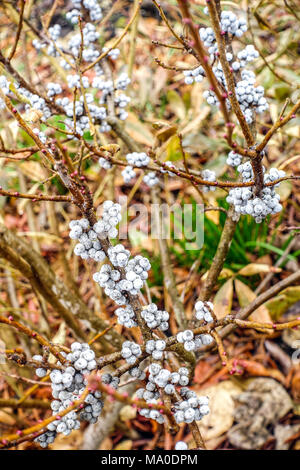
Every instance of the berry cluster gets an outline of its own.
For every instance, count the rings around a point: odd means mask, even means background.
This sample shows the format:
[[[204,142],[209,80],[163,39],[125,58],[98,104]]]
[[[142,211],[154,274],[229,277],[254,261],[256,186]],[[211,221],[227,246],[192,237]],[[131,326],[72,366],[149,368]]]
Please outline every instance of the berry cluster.
[[[136,174],[132,167],[132,166],[127,165],[121,173],[124,179],[124,181],[126,184],[130,183],[130,181],[136,177]]]
[[[209,323],[213,322],[213,318],[210,309],[213,310],[213,304],[210,302],[197,301],[195,305],[195,316],[197,320],[202,321],[206,321],[204,322]]]
[[[94,274],[93,277],[94,281],[98,283],[102,287],[103,287],[106,294],[119,305],[125,305],[129,302],[126,296],[127,293],[134,295],[138,294],[148,276],[148,271],[151,267],[149,261],[145,258],[139,255],[133,258],[134,259],[129,260],[125,268],[125,278],[121,277],[121,273],[118,269],[113,269],[110,265],[106,264],[101,267],[100,271]],[[112,247],[108,249],[112,255],[112,259],[117,263],[124,263],[126,257],[128,260],[128,251],[123,248],[119,252],[120,248]],[[123,245],[117,245],[118,247]]]
[[[72,34],[66,46],[60,39],[62,31],[59,24],[55,24],[49,28],[49,35],[52,43],[47,44],[38,40],[33,40],[33,46],[39,51],[46,49],[47,54],[59,59],[60,66],[70,72],[66,77],[68,89],[87,89],[91,87],[102,92],[100,98],[94,93],[86,93],[73,103],[66,97],[56,99],[55,103],[63,108],[67,116],[65,123],[66,129],[69,133],[69,139],[74,139],[73,132],[83,136],[83,132],[91,131],[91,124],[98,125],[100,132],[109,132],[111,128],[107,121],[107,102],[108,96],[113,96],[116,116],[121,120],[125,120],[129,114],[125,109],[131,99],[120,91],[125,91],[131,80],[124,71],[114,81],[113,77],[107,78],[99,62],[94,67],[95,75],[91,84],[87,76],[80,77],[75,71],[76,67],[76,60],[80,57],[83,62],[90,63],[96,61],[101,53],[106,53],[111,60],[116,60],[120,53],[119,49],[109,49],[105,47],[99,49],[99,41],[100,35],[94,24],[87,22],[78,34]],[[77,7],[67,13],[66,17],[73,25],[77,25],[79,16],[85,16],[88,10],[91,21],[96,21],[102,18],[101,8],[96,0],[73,1]],[[61,93],[63,88],[57,83],[52,82],[47,85],[48,89],[48,96],[52,98]],[[51,116],[50,110],[46,109],[46,118]],[[45,107],[45,103],[41,102],[38,107]],[[76,123],[73,119],[75,108]]]
[[[132,365],[136,363],[137,359],[142,355],[142,352],[140,347],[137,343],[128,341],[125,341],[122,345],[121,356],[125,359],[127,363]]]
[[[204,78],[205,74],[204,70],[202,66],[200,66],[192,70],[186,70],[183,72],[185,79],[185,83],[189,85],[195,82],[198,83],[202,82],[203,78]]]
[[[35,94],[20,86],[20,84],[16,82],[13,83],[13,84],[19,94],[25,98],[26,98],[25,111],[30,111],[32,108],[41,112],[40,120],[43,122],[47,120],[51,115],[52,114],[50,110],[45,101],[45,99]]]
[[[209,52],[212,53],[212,51],[210,48],[215,44],[216,40],[214,32],[212,28],[210,27],[206,28],[200,28],[199,32],[200,36],[200,38],[203,42],[206,47],[207,47]]]
[[[215,172],[208,169],[206,169],[201,172],[201,174],[202,178],[210,182],[215,182],[216,180],[216,176]],[[204,192],[213,191],[215,191],[216,187],[212,186],[204,186],[203,189]]]
[[[56,437],[57,433],[54,431],[46,431],[46,432],[42,434],[38,437],[34,439],[34,442],[36,442],[43,448],[47,448],[50,443],[51,445],[54,441]]]
[[[247,31],[247,25],[246,21],[242,18],[238,18],[233,12],[229,11],[222,11],[221,14],[221,27],[222,31],[232,34],[233,36],[240,37]]]
[[[125,72],[122,72],[116,80],[116,81],[115,85],[117,90],[126,90],[126,89],[131,82],[131,80]]]
[[[187,423],[191,423],[194,421],[198,421],[202,419],[202,418],[209,413],[209,407],[208,405],[209,401],[208,397],[204,396],[197,397],[196,392],[192,391],[187,388],[183,388],[180,390],[180,394],[183,399],[180,401],[176,402],[174,406],[175,408],[174,418],[178,424],[183,422]]]
[[[252,112],[262,113],[269,108],[264,96],[264,88],[260,86],[254,87],[255,77],[254,73],[246,69],[242,70],[246,65],[260,56],[252,44],[246,46],[243,50],[238,51],[236,57],[231,45],[226,46],[226,57],[230,65],[232,71],[236,76],[236,96],[247,123],[252,124],[254,117]],[[219,57],[219,53],[216,38],[212,27],[203,28],[199,30],[200,38],[208,49],[213,66],[212,68],[217,80],[225,91],[227,95],[228,92],[224,72]],[[238,18],[232,11],[221,11],[220,25],[222,34],[228,33],[232,38],[236,37],[240,38],[247,30],[247,22],[242,18]],[[188,70],[184,71],[184,79],[186,84],[191,84],[194,82],[201,82],[206,73],[201,66],[193,70]],[[209,104],[220,106],[217,97],[213,90],[206,90],[203,94]],[[231,108],[230,100],[227,98],[226,102],[229,109]],[[206,14],[209,11],[205,9]]]
[[[230,166],[236,167],[240,165],[242,161],[242,155],[239,154],[234,151],[230,151],[227,157],[226,163]]]
[[[70,222],[69,226],[71,230],[69,235],[71,239],[78,240],[79,242],[74,249],[74,253],[79,256],[83,259],[93,259],[98,262],[103,261],[106,257],[105,253],[102,248],[101,243],[98,238],[97,233],[91,228],[88,219],[81,219],[79,220],[74,220]]]
[[[81,34],[74,34],[71,38],[68,43],[68,48],[72,53],[74,57],[78,57],[80,54],[81,48],[82,46],[82,58],[87,62],[92,62],[97,59],[100,53],[95,47],[93,43],[99,39],[100,35],[96,30],[95,26],[90,23],[86,23],[82,31],[82,37]],[[83,36],[83,46],[82,43],[82,38]]]
[[[157,404],[157,400],[161,397],[158,389],[162,389],[169,395],[174,395],[176,391],[175,386],[176,385],[186,386],[189,382],[189,373],[187,368],[183,367],[179,368],[178,372],[171,372],[167,369],[162,368],[160,364],[153,362],[149,367],[149,372],[148,381],[145,388],[138,389],[136,393],[137,397],[145,400],[149,405],[153,404]],[[150,418],[162,424],[164,421],[163,415],[157,410],[153,410],[144,408],[138,411],[142,416]]]
[[[149,186],[149,187],[153,187],[159,183],[159,179],[157,177],[155,172],[149,172],[147,173],[146,173],[143,179],[143,182]]]
[[[131,306],[129,305],[123,308],[121,307],[115,310],[115,314],[117,315],[119,324],[124,326],[127,328],[131,328],[137,326],[137,325],[134,312]]]
[[[196,346],[194,340],[194,333],[190,330],[186,330],[182,332],[179,332],[177,335],[177,340],[179,343],[183,343],[185,350],[190,351],[191,351],[195,350]]]
[[[69,435],[73,429],[77,429],[81,426],[78,418],[92,423],[96,422],[103,408],[103,403],[100,399],[102,394],[99,391],[91,392],[86,396],[82,410],[78,416],[75,410],[71,411],[62,417],[58,414],[71,406],[76,399],[78,399],[85,389],[87,382],[85,375],[96,369],[97,365],[95,358],[95,354],[86,343],[73,342],[71,346],[71,352],[67,354],[63,352],[61,353],[66,359],[66,366],[64,370],[57,369],[53,369],[50,374],[52,393],[54,399],[51,403],[52,414],[57,418],[47,426],[48,431],[37,438],[35,442],[39,442],[42,447],[46,447],[49,443],[53,442],[57,433],[62,433],[65,435]],[[39,377],[45,376],[48,372],[42,366],[37,368],[36,372]],[[42,362],[42,356],[33,356],[34,361]],[[59,361],[58,365],[63,366]]]
[[[104,290],[105,294],[111,298],[118,305],[125,305],[127,302],[127,298],[122,294],[122,290],[119,282],[121,278],[121,274],[120,271],[113,269],[109,264],[103,264],[99,272],[94,273],[93,276],[94,281],[98,283]]]
[[[169,326],[168,319],[169,321],[169,316],[168,312],[159,310],[155,303],[151,303],[153,304],[150,304],[142,310],[141,314],[142,318],[146,321],[147,326],[152,329],[156,329],[157,328],[161,330],[161,331],[165,331],[168,330]]]
[[[236,95],[241,108],[243,112],[247,123],[250,124],[253,122],[253,109],[260,114],[268,109],[268,104],[264,96],[264,89],[262,86],[254,87],[255,80],[255,76],[253,72],[244,69],[241,73],[242,80],[236,84]]]
[[[260,195],[255,195],[254,189],[252,187],[238,188],[231,189],[226,199],[229,203],[233,204],[236,212],[239,214],[250,215],[255,218],[255,222],[259,223],[269,215],[278,213],[282,210],[282,206],[280,203],[280,196],[275,191],[275,186],[263,188]],[[248,182],[253,180],[253,171],[250,162],[239,165],[237,169],[240,173],[244,182]],[[276,168],[271,168],[269,173],[264,173],[264,183],[273,182],[280,178],[285,176],[285,172],[281,170],[277,170]]]
[[[47,84],[47,88],[48,90],[47,95],[50,97],[52,97],[61,93],[62,93],[62,89],[59,83],[50,82]]]
[[[152,363],[149,367],[149,375],[148,380],[156,385],[156,386],[164,389],[168,384],[175,385],[186,386],[189,382],[189,370],[185,367],[180,367],[177,372],[172,372],[172,373],[168,370],[163,368],[160,364],[156,363]]]
[[[245,49],[242,50],[237,53],[237,57],[240,61],[241,68],[247,65],[247,63],[251,62],[260,56],[258,52],[253,45],[247,45]]]
[[[159,423],[159,424],[163,424],[165,422],[165,418],[164,417],[160,412],[159,410],[153,409],[143,408],[139,410],[139,413],[140,415],[146,417],[144,418],[149,418]],[[156,404],[156,401],[154,400],[148,400],[149,405],[150,404],[152,403]]]
[[[112,246],[108,248],[108,255],[109,259],[113,266],[117,267],[123,267],[127,266],[130,255],[130,251],[124,248],[125,247],[121,244],[117,244],[116,246]]]
[[[163,354],[166,347],[166,342],[163,340],[150,340],[146,342],[146,353],[151,354],[153,359],[156,360],[160,360],[163,358]]]
[[[209,334],[202,334],[195,336],[194,337],[194,333],[190,330],[186,330],[177,334],[177,340],[179,343],[183,343],[184,347],[186,351],[194,351],[199,349],[203,346],[210,344],[213,340],[212,336]]]
[[[110,385],[112,388],[117,389],[119,385],[120,381],[120,378],[109,373],[104,373],[103,375],[102,373],[101,379],[102,383],[106,385]]]
[[[128,284],[128,288],[126,288],[130,293],[134,295],[138,294],[139,289],[141,289],[145,281],[148,277],[148,272],[151,268],[151,265],[148,259],[140,255],[137,255],[129,261],[126,267],[126,280],[133,284],[132,286]]]
[[[120,204],[107,200],[102,205],[103,210],[101,219],[95,224],[93,228],[96,233],[101,237],[105,237],[116,238],[118,234],[118,231],[116,227],[121,220],[121,208]]]
[[[33,133],[38,136],[38,137],[43,144],[45,144],[47,142],[47,138],[44,132],[41,131],[37,128],[33,128]]]
[[[108,169],[112,168],[112,164],[106,159],[102,157],[100,157],[98,161],[101,168],[102,168],[106,170],[110,170]]]
[[[80,10],[84,7],[89,13],[90,19],[93,21],[98,21],[102,19],[102,11],[98,1],[96,0],[72,0],[73,6],[74,4],[74,9],[67,13],[66,18],[73,24],[77,24],[78,22],[78,18],[80,15]]]
[[[139,167],[147,166],[150,160],[149,156],[146,153],[142,152],[134,152],[126,155],[126,159],[129,164],[129,165]]]

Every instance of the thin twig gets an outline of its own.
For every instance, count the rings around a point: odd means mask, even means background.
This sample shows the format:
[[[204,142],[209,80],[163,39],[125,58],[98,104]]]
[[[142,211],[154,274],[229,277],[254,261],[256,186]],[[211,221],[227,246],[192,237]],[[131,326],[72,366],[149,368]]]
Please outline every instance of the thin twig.
[[[13,47],[8,59],[9,63],[11,61],[16,51],[17,47],[20,37],[22,29],[23,23],[23,18],[25,6],[25,1],[27,0],[21,0],[21,3],[19,15],[19,22],[15,39]]]

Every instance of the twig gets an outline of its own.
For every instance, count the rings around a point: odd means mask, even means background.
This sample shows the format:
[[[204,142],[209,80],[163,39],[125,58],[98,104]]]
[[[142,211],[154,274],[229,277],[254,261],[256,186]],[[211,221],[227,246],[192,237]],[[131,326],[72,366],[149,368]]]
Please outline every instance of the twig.
[[[114,43],[93,62],[87,66],[83,69],[82,73],[84,73],[95,66],[98,63],[107,56],[112,49],[116,48],[125,36],[129,30],[131,26],[138,14],[141,6],[142,1],[140,0],[130,20],[124,29],[121,35],[120,36]]]
[[[162,269],[164,277],[164,282],[167,292],[168,290],[173,307],[176,320],[180,328],[183,328],[186,324],[187,321],[185,316],[183,304],[179,296],[176,286],[176,282],[173,270],[172,270],[168,247],[165,237],[164,239],[163,233],[160,233],[160,219],[159,208],[161,201],[159,197],[157,188],[152,188],[151,192],[152,200],[154,204],[154,215],[157,233],[159,247],[162,265]]]
[[[238,220],[237,214],[235,214],[234,208],[231,207],[228,212],[228,213],[221,236],[216,252],[209,270],[207,274],[203,288],[201,289],[200,298],[205,301],[209,300],[220,273],[222,269],[228,253],[232,239],[234,235]]]
[[[193,422],[189,424],[189,426],[191,429],[195,443],[198,449],[206,449],[205,443],[200,432],[200,430],[198,425],[195,420]]]
[[[13,408],[19,408],[30,409],[34,408],[49,409],[50,407],[50,402],[45,400],[35,399],[27,400],[20,404],[17,399],[11,399],[13,398],[6,399],[0,398],[0,408],[12,407]]]
[[[131,31],[130,40],[129,58],[128,69],[128,75],[130,79],[132,76],[133,68],[135,57],[136,46],[138,30],[139,19],[140,15],[139,14],[139,9],[138,12],[133,22]],[[139,0],[134,0],[134,3],[133,8],[136,9],[139,5]]]
[[[295,236],[290,242],[280,257],[276,262],[274,266],[275,267],[280,267],[280,266],[285,260],[289,254],[296,242],[297,238]],[[260,294],[271,280],[273,277],[275,273],[275,271],[270,271],[264,278],[257,288],[256,287],[255,293],[256,295]]]
[[[235,318],[236,319],[244,320],[250,316],[259,306],[263,304],[283,290],[287,287],[293,284],[298,282],[300,279],[300,271],[296,272],[281,281],[280,281],[265,292],[261,294],[248,305],[244,308],[239,311]],[[222,339],[227,336],[237,327],[237,324],[229,324],[222,329],[219,333]],[[201,349],[201,351],[207,351],[213,348],[215,344],[211,344]],[[273,329],[275,326],[276,330],[280,329],[281,331],[282,327],[278,327],[278,323],[272,326]],[[270,327],[270,323],[268,326]]]
[[[41,335],[35,331],[31,330],[29,327],[25,326],[18,322],[14,320],[12,316],[8,317],[8,318],[1,316],[0,317],[0,323],[6,324],[11,326],[18,330],[18,331],[23,333],[29,337],[34,338],[37,342],[51,351],[52,354],[63,364],[66,360],[60,353],[57,349],[56,347],[51,345],[48,340]]]
[[[216,7],[214,0],[210,0],[212,1],[207,2],[207,6],[209,13],[212,25],[215,35],[218,47],[219,56],[222,67],[225,77],[227,87],[228,91],[228,97],[232,106],[234,112],[240,124],[243,133],[249,148],[254,144],[254,138],[242,112],[236,96],[234,78],[232,73],[228,62],[226,56],[226,45],[224,35],[221,31],[218,15]]]
[[[29,194],[31,193],[24,194],[17,191],[16,192],[4,190],[0,185],[0,195],[10,197],[29,199],[30,199],[34,202],[41,201],[47,201],[68,202],[72,203],[73,202],[71,197],[69,196],[50,195],[36,194]]]
[[[11,434],[6,436],[3,436],[0,442],[0,448],[4,448],[22,436],[23,437],[28,436],[34,433],[44,429],[52,422],[56,420],[59,416],[53,416],[46,419],[40,423],[34,426],[27,428],[20,432],[15,434]],[[73,402],[73,404],[68,407],[64,410],[59,413],[60,418],[61,418],[70,412],[77,409],[83,404],[85,399],[89,392],[88,386],[81,395],[79,399]]]
[[[25,3],[26,0],[21,0],[21,3],[19,15],[19,22],[15,39],[13,47],[8,59],[9,63],[11,61],[16,51],[17,47],[20,37],[22,29],[23,23],[23,17],[24,13]]]
[[[50,108],[54,110],[59,114],[60,114],[64,115],[65,113],[64,108],[63,108],[47,97],[47,95],[44,95],[37,90],[28,83],[14,68],[11,64],[8,59],[6,59],[0,49],[0,62],[7,71],[21,86],[29,91],[33,94],[37,94],[40,97],[44,99],[48,106]]]
[[[281,116],[267,133],[264,138],[262,142],[256,147],[256,151],[258,152],[262,152],[262,151],[266,146],[269,141],[278,129],[279,129],[292,119],[295,118],[297,112],[300,108],[300,99],[292,108],[288,114],[284,117]]]

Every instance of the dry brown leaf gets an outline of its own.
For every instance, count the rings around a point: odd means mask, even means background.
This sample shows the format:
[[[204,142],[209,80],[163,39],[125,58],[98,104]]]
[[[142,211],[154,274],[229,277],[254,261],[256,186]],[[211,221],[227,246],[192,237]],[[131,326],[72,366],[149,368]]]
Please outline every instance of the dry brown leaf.
[[[182,120],[185,118],[186,114],[186,110],[185,105],[180,95],[174,90],[168,90],[167,95],[168,103],[171,110],[178,118]]]
[[[53,336],[52,343],[55,344],[61,345],[65,344],[66,338],[66,326],[65,322],[62,322],[60,325],[58,330],[54,337]],[[55,359],[54,355],[50,354],[48,359],[49,363],[55,363],[56,361],[56,357]]]
[[[71,434],[69,436],[65,436],[61,433],[58,434],[53,444],[52,444],[48,447],[52,450],[78,450],[81,444],[82,440],[82,432],[79,430],[73,430]]]
[[[266,264],[255,263],[251,263],[239,270],[238,274],[244,276],[251,276],[257,274],[273,272],[275,273],[283,271],[280,269],[282,268],[274,267],[270,266]]]
[[[9,408],[5,408],[2,410],[0,410],[0,423],[3,424],[11,426],[15,424],[15,418],[8,413],[11,413],[11,409]]]
[[[286,390],[278,381],[271,378],[263,378],[259,377],[248,381],[247,388],[235,400],[240,404],[235,408],[234,417],[237,423],[228,431],[228,437],[231,444],[238,449],[251,450],[255,450],[260,449],[263,445],[271,436],[273,425],[276,423],[292,409],[293,405],[292,401]]]
[[[119,415],[121,421],[125,422],[129,420],[131,420],[135,418],[137,413],[136,408],[135,408],[130,405],[127,405],[123,407],[122,408]]]
[[[235,290],[237,294],[239,303],[241,308],[244,308],[256,298],[256,294],[245,284],[237,279],[235,281]],[[269,313],[267,309],[263,304],[250,315],[249,319],[253,321],[266,322],[271,322],[272,320]]]
[[[235,397],[239,395],[242,391],[240,387],[232,381],[226,380],[206,389],[202,389],[199,391],[199,395],[207,395],[209,398],[210,413],[203,418],[198,424],[201,432],[205,440],[211,440],[219,437],[228,431],[233,424],[234,419],[233,415],[235,407]]]
[[[234,272],[228,268],[223,268],[219,276],[219,279],[223,279],[227,278],[232,277],[234,276]]]
[[[154,138],[146,126],[139,121],[137,119],[135,115],[131,113],[130,112],[128,118],[126,121],[126,129],[129,134],[133,139],[142,144],[144,144],[150,147],[154,144]]]
[[[45,176],[45,174],[44,170],[41,165],[41,164],[36,161],[25,161],[21,163],[20,162],[19,167],[24,175],[35,181],[40,181],[44,180]]]
[[[102,441],[102,442],[98,450],[112,450],[113,448],[113,442],[111,438],[107,437]]]
[[[214,311],[218,319],[224,318],[226,315],[230,314],[232,306],[233,292],[233,281],[234,280],[230,279],[229,280],[224,283],[224,284],[219,290],[215,296],[214,301]]]
[[[124,440],[115,446],[114,450],[131,450],[132,448],[132,440]]]

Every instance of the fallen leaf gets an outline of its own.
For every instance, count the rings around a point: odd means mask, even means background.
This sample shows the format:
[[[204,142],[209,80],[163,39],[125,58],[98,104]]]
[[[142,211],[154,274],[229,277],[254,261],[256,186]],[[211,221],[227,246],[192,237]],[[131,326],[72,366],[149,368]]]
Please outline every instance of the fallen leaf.
[[[25,161],[21,163],[20,162],[19,167],[20,169],[24,175],[35,181],[40,181],[44,179],[45,178],[45,174],[44,170],[38,161]]]
[[[157,131],[156,136],[160,142],[164,142],[169,139],[172,135],[176,134],[178,128],[174,125],[170,126],[171,125],[166,125]]]
[[[289,197],[292,191],[292,185],[291,181],[282,181],[276,191],[280,196],[280,200],[282,201],[286,201]]]
[[[126,121],[126,129],[131,137],[138,142],[142,144],[144,144],[150,147],[154,144],[154,137],[145,125],[139,121],[137,119],[132,113],[129,113],[128,117]]]
[[[0,410],[0,423],[4,425],[13,426],[15,423],[15,419],[10,415],[11,411],[11,409],[9,408],[5,408],[2,410]]]
[[[276,440],[276,450],[288,450],[290,446],[291,442],[285,442],[294,435],[298,433],[300,429],[300,424],[288,425],[276,424],[274,432]]]
[[[256,298],[256,294],[245,284],[237,279],[235,281],[235,290],[237,294],[240,307],[243,308],[249,304]],[[265,305],[261,305],[250,315],[249,319],[253,321],[266,322],[271,322],[272,320],[270,316],[269,312]]]
[[[124,422],[135,418],[137,413],[136,410],[136,408],[134,408],[130,405],[125,405],[121,410],[119,416],[120,414],[120,420]]]
[[[214,301],[214,311],[218,319],[224,318],[226,315],[230,314],[232,306],[233,292],[233,283],[232,279],[227,280],[224,284],[219,290],[215,296]]]
[[[265,304],[271,315],[273,319],[277,320],[279,318],[287,311],[290,306],[294,304],[300,300],[300,286],[293,286],[285,289],[280,294],[269,301]]]
[[[52,342],[53,344],[64,345],[66,340],[66,326],[65,322],[62,322],[60,325],[58,330],[54,337],[53,336]],[[56,362],[56,358],[51,354],[50,354],[48,359],[49,363],[54,363]]]
[[[170,109],[180,120],[184,119],[186,115],[186,110],[185,105],[180,95],[174,90],[168,90],[167,93],[167,97]]]
[[[252,360],[237,359],[237,365],[241,366],[247,373],[253,376],[258,376],[271,377],[275,379],[284,384],[285,382],[285,377],[280,371],[276,369],[272,369],[264,367],[262,364],[256,361]]]
[[[104,439],[101,444],[98,450],[112,450],[113,446],[113,444],[112,439],[111,439],[108,437]]]
[[[227,380],[205,389],[201,389],[198,393],[198,395],[207,395],[209,398],[210,413],[203,418],[198,424],[204,439],[207,440],[215,439],[228,431],[232,426],[234,421],[235,397],[239,395],[243,390],[238,385],[231,381]]]
[[[219,276],[219,279],[223,279],[231,277],[235,274],[234,273],[231,269],[227,268],[223,268]]]
[[[174,135],[168,140],[166,150],[167,160],[174,161],[180,160],[183,158],[179,137],[176,135]]]
[[[231,444],[238,449],[253,450],[260,449],[263,445],[272,435],[272,427],[292,409],[293,405],[290,397],[284,387],[274,379],[266,378],[255,378],[248,381],[247,389],[235,398],[240,405],[235,408],[234,418],[237,423],[229,430],[227,435]]]
[[[239,275],[246,276],[251,276],[257,274],[273,272],[281,272],[281,268],[273,267],[266,264],[252,263],[251,263],[239,270],[238,273]]]
[[[132,448],[132,440],[123,440],[115,446],[114,450],[131,450]]]

